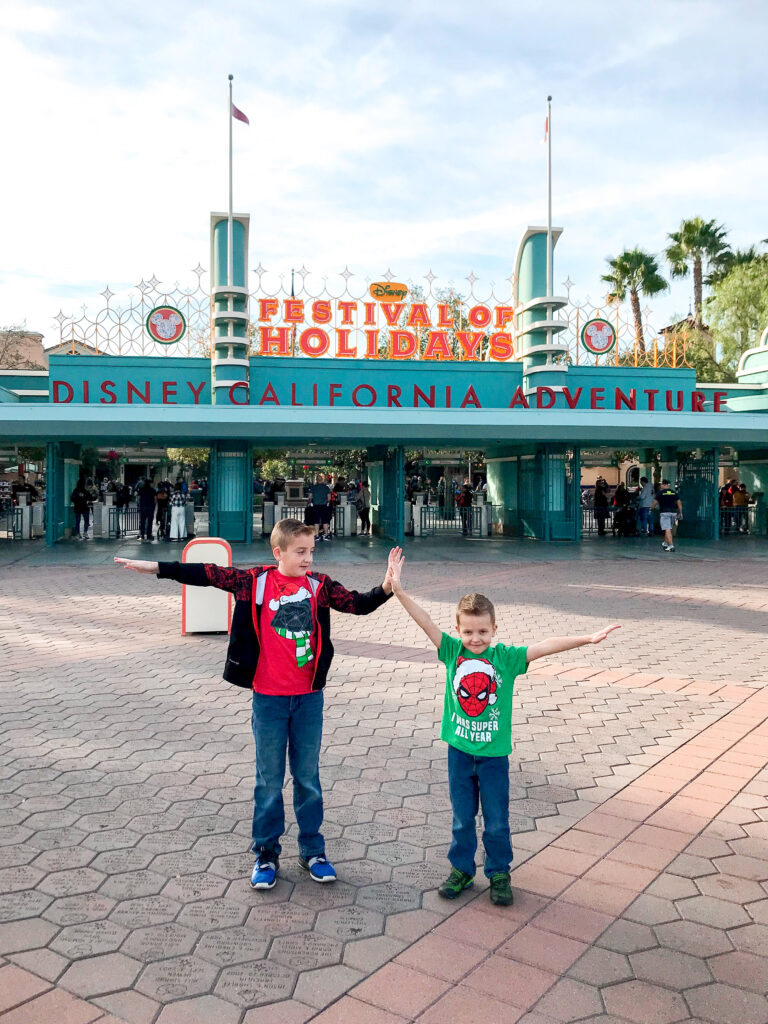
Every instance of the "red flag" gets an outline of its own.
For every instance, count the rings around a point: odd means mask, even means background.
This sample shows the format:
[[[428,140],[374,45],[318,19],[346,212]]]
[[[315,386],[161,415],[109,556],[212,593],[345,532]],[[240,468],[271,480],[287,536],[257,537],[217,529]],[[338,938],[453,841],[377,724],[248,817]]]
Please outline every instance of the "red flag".
[[[250,124],[248,117],[232,103],[231,106],[231,112],[233,117],[245,123],[246,124]]]
[[[544,137],[543,141],[547,141],[549,129],[549,125],[548,116],[545,120],[545,124]]]

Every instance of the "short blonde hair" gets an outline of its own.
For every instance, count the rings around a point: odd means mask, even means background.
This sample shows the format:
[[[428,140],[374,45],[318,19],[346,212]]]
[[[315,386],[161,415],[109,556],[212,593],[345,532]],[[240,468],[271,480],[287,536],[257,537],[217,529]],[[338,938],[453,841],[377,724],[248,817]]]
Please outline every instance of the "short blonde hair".
[[[307,536],[314,537],[314,528],[294,518],[285,518],[278,521],[275,525],[270,536],[270,545],[272,549],[278,547],[281,551],[285,551],[294,539],[302,535]]]
[[[494,625],[496,621],[495,616],[495,609],[493,604],[488,598],[481,594],[477,593],[471,593],[462,597],[458,603],[456,610],[456,617],[457,625],[459,625],[459,619],[461,614],[472,615],[477,616],[488,615]]]

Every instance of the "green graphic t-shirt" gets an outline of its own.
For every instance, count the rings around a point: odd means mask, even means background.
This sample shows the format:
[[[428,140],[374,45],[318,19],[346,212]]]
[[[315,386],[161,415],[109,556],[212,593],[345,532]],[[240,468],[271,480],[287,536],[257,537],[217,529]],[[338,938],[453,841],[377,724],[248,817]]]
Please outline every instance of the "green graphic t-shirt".
[[[465,649],[460,639],[443,633],[438,655],[439,660],[447,666],[447,679],[441,733],[441,739],[465,753],[484,756],[504,756],[511,753],[511,722],[514,679],[527,671],[527,647],[515,647],[498,644],[490,647],[479,656]]]

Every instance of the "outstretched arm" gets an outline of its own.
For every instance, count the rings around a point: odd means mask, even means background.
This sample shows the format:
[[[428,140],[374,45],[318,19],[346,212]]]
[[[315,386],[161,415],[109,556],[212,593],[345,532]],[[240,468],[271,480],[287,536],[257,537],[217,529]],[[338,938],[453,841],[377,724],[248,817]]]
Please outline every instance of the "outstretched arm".
[[[426,634],[435,646],[439,649],[442,641],[443,632],[431,618],[428,613],[407,595],[403,589],[401,581],[401,573],[405,560],[401,548],[395,548],[390,551],[387,574],[394,594],[407,612]]]
[[[120,558],[114,558],[115,563],[123,568],[146,574],[157,574],[158,578],[174,580],[185,585],[198,586],[209,586],[232,593],[239,600],[251,600],[253,577],[252,572],[231,567],[223,567],[208,563],[153,562]]]
[[[121,565],[125,569],[132,570],[144,574],[157,574],[159,567],[159,563],[150,561],[137,560],[115,557],[114,561],[117,565]]]
[[[527,647],[527,663],[537,659],[591,644],[596,644],[605,640],[609,633],[616,629],[620,628],[620,624],[614,623],[590,635],[551,637]]]

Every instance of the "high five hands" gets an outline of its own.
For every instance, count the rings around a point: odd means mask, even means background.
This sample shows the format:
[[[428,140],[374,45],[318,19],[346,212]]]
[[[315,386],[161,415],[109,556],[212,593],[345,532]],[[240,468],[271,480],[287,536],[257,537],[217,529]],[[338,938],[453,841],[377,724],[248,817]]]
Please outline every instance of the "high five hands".
[[[387,570],[383,584],[383,588],[386,593],[396,592],[400,584],[401,571],[405,561],[405,557],[400,546],[390,550],[388,557]]]

